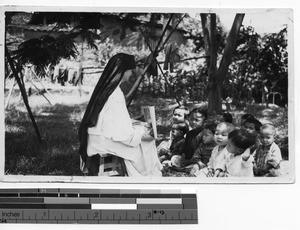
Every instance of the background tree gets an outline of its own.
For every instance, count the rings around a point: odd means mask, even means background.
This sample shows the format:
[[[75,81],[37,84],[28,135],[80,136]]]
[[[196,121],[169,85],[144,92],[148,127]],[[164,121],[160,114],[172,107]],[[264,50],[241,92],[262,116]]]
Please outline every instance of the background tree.
[[[265,88],[262,92],[266,92],[262,96],[263,103],[267,100],[266,96],[272,96],[272,93],[277,93],[282,96],[278,100],[279,105],[286,105],[288,101],[288,63],[287,40],[287,28],[283,28],[282,30],[277,33],[273,33],[265,35],[262,39],[263,46],[260,55],[258,69],[260,70],[261,76],[262,88]]]
[[[262,37],[256,33],[253,27],[249,26],[248,27],[242,26],[239,35],[236,53],[230,66],[224,86],[224,97],[228,96],[233,98],[235,104],[245,106],[245,103],[253,102],[260,103],[266,103],[268,100],[273,99],[273,93],[275,93],[274,98],[278,105],[283,105],[287,104],[288,74],[287,62],[286,35],[286,27],[277,33],[273,33],[265,35]]]
[[[219,46],[217,38],[217,19],[216,14],[201,14],[201,20],[203,29],[204,37],[204,44],[206,53],[209,57],[207,58],[208,74],[208,113],[213,114],[220,112],[222,108],[222,88],[224,80],[228,71],[229,66],[235,50],[239,31],[245,14],[236,14],[232,27],[226,40],[226,44],[223,53],[219,66],[217,66],[218,58],[217,54]]]

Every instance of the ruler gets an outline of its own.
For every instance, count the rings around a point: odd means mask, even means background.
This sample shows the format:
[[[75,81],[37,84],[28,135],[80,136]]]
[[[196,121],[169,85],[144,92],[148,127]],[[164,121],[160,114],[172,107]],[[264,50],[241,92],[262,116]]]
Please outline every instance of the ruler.
[[[97,189],[50,188],[40,188],[25,188],[21,189],[0,189],[0,223],[28,223],[79,224],[198,224],[197,200],[196,193],[183,193],[179,190],[143,190]]]

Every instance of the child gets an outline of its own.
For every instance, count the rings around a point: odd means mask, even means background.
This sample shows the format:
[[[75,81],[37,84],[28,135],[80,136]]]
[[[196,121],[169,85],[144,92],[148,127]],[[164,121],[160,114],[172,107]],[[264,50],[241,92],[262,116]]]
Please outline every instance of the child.
[[[223,113],[219,113],[216,118],[216,124],[219,124],[221,122],[226,122],[231,123],[233,122],[233,118],[231,114],[228,112],[221,112]]]
[[[184,106],[179,106],[175,108],[174,107],[172,118],[172,123],[174,123],[183,122],[187,120],[190,112],[188,108]]]
[[[241,129],[237,129],[229,133],[228,138],[228,142],[227,147],[228,154],[225,158],[225,160],[220,168],[222,170],[219,174],[219,177],[227,176],[238,177],[253,177],[253,157],[250,153],[249,147],[254,144],[255,140],[253,136],[246,131]]]
[[[254,118],[249,118],[244,122],[244,126],[243,124],[242,129],[246,130],[249,134],[254,136],[255,140],[255,144],[254,145],[250,147],[250,152],[252,153],[257,149],[260,144],[259,138],[258,137],[260,129],[262,125],[261,122]]]
[[[162,142],[157,148],[159,158],[160,162],[162,162],[166,160],[170,160],[170,158],[174,155],[179,154],[184,150],[182,150],[184,142],[184,137],[185,135],[188,131],[188,124],[185,122],[181,122],[179,123],[175,123],[172,125],[171,134],[171,141],[166,142]]]
[[[185,159],[187,160],[191,159],[195,152],[202,138],[202,134],[201,133],[203,130],[203,126],[207,118],[207,112],[203,109],[200,108],[196,108],[191,111],[190,115],[189,124],[192,130],[189,131],[186,136],[184,150]]]
[[[173,156],[171,160],[172,165],[179,168],[184,167],[190,165],[190,161],[194,154],[202,139],[202,134],[204,122],[206,121],[207,117],[207,113],[204,109],[198,108],[196,108],[191,111],[190,116],[190,126],[192,129],[186,135],[183,150],[180,155],[182,156]]]
[[[208,163],[207,164],[207,168],[205,168],[201,169],[198,173],[195,173],[195,176],[200,177],[204,176],[204,175],[208,177],[218,177],[221,170],[217,170],[221,164],[221,167],[223,163],[227,154],[228,154],[227,151],[226,147],[228,142],[228,134],[236,128],[230,123],[225,122],[221,122],[221,123],[217,125],[216,130],[214,135],[214,139],[217,145],[212,151],[211,156]]]
[[[245,121],[250,118],[256,118],[251,114],[247,113],[241,116],[241,120],[240,127],[242,127],[243,126]]]
[[[254,175],[257,176],[279,176],[280,174],[280,163],[282,160],[281,151],[277,144],[274,141],[276,135],[276,131],[274,125],[270,124],[264,124],[260,129],[260,138],[261,144],[254,153]]]
[[[192,169],[190,173],[191,175],[195,175],[200,169],[207,167],[207,163],[208,163],[213,149],[216,145],[216,143],[214,139],[214,135],[216,128],[216,124],[214,123],[208,123],[204,125],[202,140],[202,141],[195,152],[194,156],[193,156],[191,161],[195,161],[195,163],[192,167]]]
[[[243,125],[242,128],[248,132],[248,133],[252,135],[257,136],[260,130],[261,125],[262,126],[261,122],[256,119],[253,117],[254,118],[249,118],[246,120],[245,120]]]
[[[173,113],[171,120],[171,126],[173,127],[174,124],[179,123],[184,123],[188,124],[187,119],[189,114],[189,110],[187,107],[183,106],[176,106],[178,107],[174,108]],[[158,153],[159,157],[163,157],[159,160],[161,160],[161,162],[167,159],[168,159],[167,155],[170,155],[170,148],[172,144],[174,136],[172,133],[172,129],[171,129],[169,137],[168,136],[167,140],[161,142],[157,148]],[[177,141],[175,139],[174,145]],[[179,151],[180,150],[183,148],[181,148],[177,150]],[[185,131],[184,136],[185,136],[187,132],[186,133]],[[187,131],[189,130],[189,126],[188,125],[188,129]]]

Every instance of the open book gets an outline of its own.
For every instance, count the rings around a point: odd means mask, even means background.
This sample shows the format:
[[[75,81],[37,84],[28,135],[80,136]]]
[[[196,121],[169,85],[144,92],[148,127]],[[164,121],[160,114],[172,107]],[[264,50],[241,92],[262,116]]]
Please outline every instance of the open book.
[[[153,130],[153,135],[156,140],[157,138],[157,128],[156,124],[155,107],[153,106],[141,106],[141,112],[144,117],[145,121],[149,124],[150,124]]]

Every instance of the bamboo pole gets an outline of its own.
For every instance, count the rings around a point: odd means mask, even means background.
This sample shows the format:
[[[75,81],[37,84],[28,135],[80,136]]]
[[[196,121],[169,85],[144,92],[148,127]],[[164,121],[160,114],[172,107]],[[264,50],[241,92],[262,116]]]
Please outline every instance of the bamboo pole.
[[[51,96],[51,94],[47,89],[39,78],[36,74],[32,69],[32,67],[30,67],[30,71],[32,72],[35,77],[39,82],[47,93]],[[49,100],[47,99],[49,102],[51,104]]]
[[[41,94],[48,102],[52,107],[52,103],[50,101],[40,90],[33,82],[31,79],[28,79],[32,85],[36,88],[39,93],[41,93]]]
[[[12,59],[8,50],[7,46],[5,46],[6,56],[10,66],[13,72],[15,78],[17,82],[21,92],[22,97],[30,118],[31,120],[37,136],[38,141],[41,142],[42,142],[42,138],[37,125],[33,114],[29,105],[27,95],[24,87],[21,82],[21,80],[18,75],[18,73],[15,67]]]
[[[13,83],[9,91],[9,92],[5,106],[5,110],[6,109],[8,108],[10,99],[12,92],[13,89],[15,84],[15,78],[13,78]]]

